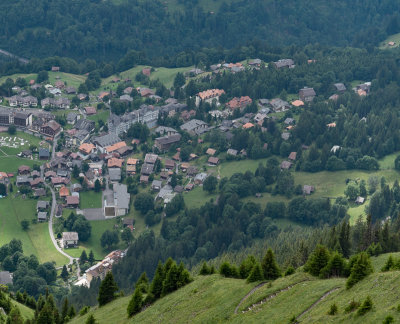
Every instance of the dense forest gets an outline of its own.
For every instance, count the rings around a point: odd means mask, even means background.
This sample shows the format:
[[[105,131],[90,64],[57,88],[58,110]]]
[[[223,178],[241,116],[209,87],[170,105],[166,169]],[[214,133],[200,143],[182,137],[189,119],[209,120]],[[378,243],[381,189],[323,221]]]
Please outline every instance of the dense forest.
[[[0,40],[5,49],[19,56],[30,58],[34,57],[63,56],[79,59],[93,58],[97,60],[118,60],[129,50],[145,51],[150,57],[163,56],[168,60],[168,56],[188,50],[197,50],[203,47],[214,47],[233,48],[243,45],[253,40],[262,40],[274,46],[280,45],[317,43],[344,46],[348,45],[357,46],[375,45],[386,36],[400,31],[399,17],[395,13],[399,5],[399,1],[325,1],[284,1],[268,0],[223,2],[217,12],[205,12],[196,1],[185,1],[184,11],[171,11],[162,1],[154,0],[141,1],[133,0],[117,4],[110,1],[86,0],[77,0],[72,2],[35,0],[22,0],[18,1],[3,1],[0,5]],[[175,63],[180,65],[188,63],[184,55]]]

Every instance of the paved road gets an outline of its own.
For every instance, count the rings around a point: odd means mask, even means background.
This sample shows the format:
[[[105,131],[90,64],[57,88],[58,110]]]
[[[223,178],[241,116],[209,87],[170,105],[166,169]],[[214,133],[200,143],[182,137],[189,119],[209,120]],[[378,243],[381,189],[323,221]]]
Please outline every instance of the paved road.
[[[52,196],[52,203],[49,221],[48,224],[48,228],[51,240],[52,240],[53,244],[59,253],[60,253],[69,259],[69,261],[68,265],[72,265],[74,261],[74,260],[78,260],[80,258],[74,258],[69,255],[60,248],[54,236],[53,227],[53,221],[55,213],[56,205],[56,195],[54,190],[52,186],[51,186],[45,182],[45,186],[50,189]],[[53,160],[55,156],[56,145],[57,141],[57,135],[54,139],[53,144],[51,155],[51,160]],[[80,278],[80,273],[79,262],[77,262],[77,274],[79,280]],[[41,169],[41,175],[43,179],[44,173],[44,169],[42,164]]]

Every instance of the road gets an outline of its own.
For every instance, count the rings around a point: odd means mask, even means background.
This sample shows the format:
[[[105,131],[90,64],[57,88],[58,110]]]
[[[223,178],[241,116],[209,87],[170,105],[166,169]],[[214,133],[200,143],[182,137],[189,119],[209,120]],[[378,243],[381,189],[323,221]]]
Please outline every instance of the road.
[[[69,261],[68,265],[72,265],[74,261],[75,260],[79,260],[79,258],[74,258],[69,255],[60,248],[55,238],[53,230],[53,221],[55,213],[56,207],[56,195],[54,190],[52,186],[45,182],[45,186],[51,191],[52,197],[52,203],[49,221],[48,224],[48,228],[51,240],[52,240],[53,244],[59,253],[60,253],[69,259]],[[57,136],[54,137],[51,155],[51,162],[55,157],[55,153],[57,140]],[[79,262],[77,262],[77,275],[79,281],[80,277],[81,279],[80,272]],[[42,164],[41,169],[41,177],[44,178],[44,167]]]

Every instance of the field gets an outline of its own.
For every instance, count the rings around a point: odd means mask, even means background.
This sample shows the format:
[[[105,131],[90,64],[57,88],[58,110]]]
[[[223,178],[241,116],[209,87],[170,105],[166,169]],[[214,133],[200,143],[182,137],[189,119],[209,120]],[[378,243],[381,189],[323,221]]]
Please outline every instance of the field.
[[[36,200],[26,200],[19,197],[8,197],[0,200],[0,245],[7,244],[12,238],[21,239],[23,246],[24,254],[29,255],[33,254],[37,256],[40,262],[55,261],[58,266],[67,263],[67,259],[56,250],[51,241],[48,231],[48,223],[31,224],[28,231],[23,231],[21,227],[20,222],[25,219],[31,221],[36,218]]]
[[[42,162],[38,160],[32,160],[23,158],[19,158],[14,156],[0,156],[0,170],[4,172],[10,173],[14,173],[17,171],[18,167],[22,165],[26,165],[31,167],[35,164],[42,164]]]
[[[106,124],[107,121],[110,113],[109,110],[107,110],[101,111],[101,110],[97,112],[97,114],[89,116],[88,117],[87,119],[94,121],[97,123],[101,120]]]
[[[61,72],[48,72],[49,76],[49,81],[52,85],[56,84],[54,83],[59,80],[64,82],[66,86],[72,86],[78,89],[79,85],[85,81],[86,80],[86,76],[73,74]],[[59,79],[56,78],[59,77]]]
[[[380,43],[379,48],[381,49],[385,49],[398,48],[400,44],[400,33],[392,35],[391,35],[384,41]],[[395,43],[394,46],[389,46],[388,44],[389,42],[393,42]]]
[[[88,191],[84,192],[80,192],[80,207],[81,209],[94,208],[101,208],[102,206],[102,194],[101,192],[97,193],[94,191]]]
[[[256,284],[247,284],[244,280],[224,278],[217,274],[210,276],[196,276],[194,282],[165,297],[132,318],[128,319],[125,315],[130,296],[120,298],[104,307],[96,308],[91,311],[99,323],[179,323],[288,323],[293,315],[297,316],[305,312],[298,322],[303,323],[381,323],[388,314],[392,315],[396,321],[400,320],[400,313],[396,309],[399,302],[400,293],[396,288],[400,282],[400,271],[395,271],[384,273],[378,271],[388,257],[387,253],[371,260],[376,271],[349,290],[345,289],[345,278],[337,278],[321,280],[304,273],[300,270],[291,276],[280,278],[255,290],[254,294],[244,298]],[[373,309],[364,316],[358,316],[354,313],[345,313],[344,309],[351,300],[362,301],[369,295],[373,300]],[[334,302],[338,307],[338,314],[333,316],[327,314],[330,307]],[[85,323],[87,315],[73,319],[71,323]],[[276,295],[259,305],[253,306],[258,302],[276,293]],[[233,312],[243,297],[243,302],[238,309],[238,313]],[[250,305],[254,307],[251,311],[247,311]]]
[[[0,84],[2,84],[9,78],[13,80],[15,82],[17,78],[21,78],[25,79],[29,84],[29,81],[33,79],[36,80],[37,74],[33,73],[34,74],[15,74],[7,76],[0,77]]]
[[[15,135],[10,135],[7,133],[0,133],[0,156],[11,155],[15,155],[19,153],[24,150],[28,150],[31,144],[39,148],[39,143],[43,141],[35,136],[22,132],[18,131]],[[46,143],[47,144],[42,147],[46,147],[50,149],[50,145]]]

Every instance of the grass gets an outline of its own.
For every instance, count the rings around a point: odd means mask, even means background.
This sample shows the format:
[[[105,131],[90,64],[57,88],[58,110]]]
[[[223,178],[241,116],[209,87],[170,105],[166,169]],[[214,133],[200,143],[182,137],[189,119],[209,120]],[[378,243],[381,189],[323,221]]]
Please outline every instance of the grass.
[[[90,191],[80,192],[80,207],[81,209],[94,208],[101,208],[102,206],[102,193],[100,192]]]
[[[57,80],[62,81],[67,85],[65,86],[74,86],[77,90],[80,84],[85,82],[86,78],[86,76],[82,75],[73,74],[61,72],[48,72],[49,76],[49,81],[53,86]],[[59,77],[59,79],[56,78]]]
[[[0,84],[2,84],[9,78],[13,80],[15,82],[18,78],[22,78],[26,80],[29,84],[29,81],[33,79],[36,80],[37,76],[38,75],[34,73],[32,74],[16,74],[0,77]]]
[[[193,190],[189,192],[185,192],[183,195],[185,203],[185,205],[189,208],[198,208],[205,204],[205,203],[211,199],[215,200],[217,195],[215,194],[210,194],[202,189],[204,187],[196,186]]]
[[[380,43],[379,48],[381,49],[385,49],[398,48],[400,44],[400,33],[396,34],[394,34],[389,36],[387,39]],[[391,42],[392,41],[396,44],[393,46],[389,46],[388,43]]]
[[[38,147],[39,147],[39,143],[42,142],[42,139],[32,135],[22,132],[18,131],[15,135],[10,135],[7,133],[0,133],[0,137],[9,137],[23,139],[24,141],[24,145],[19,145],[19,147],[18,148],[14,148],[5,146],[0,146],[0,151],[3,155],[4,156],[5,154],[10,155],[15,155],[21,152],[21,151],[29,149],[30,145],[34,145]],[[50,146],[47,142],[44,147],[46,147],[50,149]],[[17,143],[21,143],[18,139]]]
[[[25,319],[29,319],[31,320],[34,316],[34,310],[12,299],[11,300],[12,304],[18,307],[23,318]]]
[[[322,280],[311,276],[300,271],[291,276],[280,278],[256,290],[254,294],[247,298],[239,309],[238,315],[233,313],[240,300],[258,283],[248,284],[244,280],[224,278],[217,274],[210,276],[196,276],[192,283],[163,298],[129,320],[126,315],[126,309],[131,296],[122,297],[111,303],[100,308],[95,308],[90,311],[99,323],[233,323],[289,323],[289,319],[294,315],[296,316],[309,309],[299,321],[303,323],[382,323],[383,319],[389,314],[394,317],[396,324],[400,319],[400,314],[397,310],[400,294],[397,288],[400,282],[400,271],[395,271],[383,273],[378,271],[388,257],[387,253],[371,260],[376,271],[349,290],[345,289],[346,278],[335,278]],[[363,316],[358,316],[354,313],[345,313],[344,309],[351,300],[362,301],[369,295],[372,299],[374,308]],[[280,290],[294,284],[291,289],[278,293],[275,297],[267,301],[248,312],[241,312],[250,306]],[[85,323],[88,315],[75,317],[70,323],[76,324]],[[334,315],[326,315],[333,302],[338,306],[338,313]],[[336,288],[339,288],[323,299],[322,295]],[[321,301],[312,308],[308,308],[316,302]],[[400,256],[399,252],[395,256]]]
[[[15,173],[20,166],[22,165],[26,165],[31,167],[35,164],[42,164],[43,162],[39,160],[33,160],[15,157],[16,156],[0,156],[0,170],[4,172],[10,173]]]
[[[98,111],[97,114],[89,116],[88,117],[87,119],[94,121],[97,123],[101,120],[106,124],[107,121],[109,117],[110,112],[108,111],[110,110],[105,110],[103,111]]]
[[[56,250],[51,241],[48,231],[48,223],[31,224],[28,231],[23,231],[21,227],[20,222],[25,219],[31,221],[36,218],[36,200],[28,199],[23,199],[20,197],[9,197],[0,200],[0,246],[7,243],[14,238],[21,240],[23,245],[24,254],[28,256],[32,254],[36,255],[41,263],[49,261],[54,261],[58,265],[62,265],[67,262],[67,259]]]

